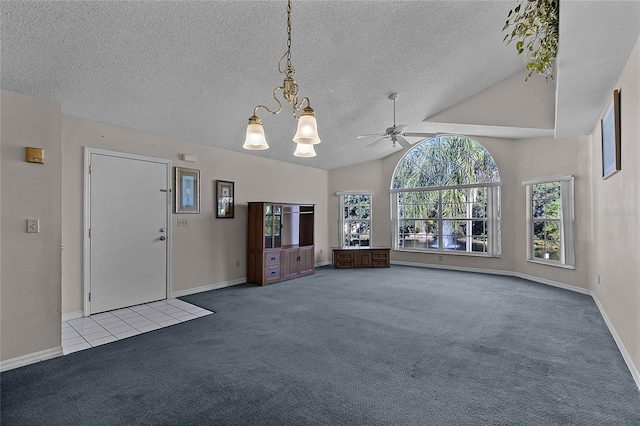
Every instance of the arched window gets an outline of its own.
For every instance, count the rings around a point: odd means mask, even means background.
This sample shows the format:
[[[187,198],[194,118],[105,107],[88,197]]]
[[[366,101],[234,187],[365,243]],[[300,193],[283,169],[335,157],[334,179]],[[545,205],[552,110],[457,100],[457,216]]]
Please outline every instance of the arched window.
[[[391,191],[394,208],[394,248],[398,250],[455,253],[495,256],[500,254],[500,178],[498,169],[490,153],[477,141],[461,136],[442,136],[423,141],[408,151],[399,162],[393,175]]]

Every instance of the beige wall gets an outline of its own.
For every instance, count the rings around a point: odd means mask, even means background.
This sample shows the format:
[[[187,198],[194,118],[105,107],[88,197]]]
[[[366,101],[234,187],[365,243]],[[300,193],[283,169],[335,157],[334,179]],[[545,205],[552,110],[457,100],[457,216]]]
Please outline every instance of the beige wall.
[[[590,225],[590,209],[591,201],[590,190],[591,172],[589,143],[585,138],[557,139],[542,139],[518,140],[515,145],[517,160],[515,172],[517,177],[516,196],[512,205],[514,215],[516,222],[513,237],[514,271],[523,274],[588,290],[589,277],[589,252],[591,244]],[[526,192],[522,182],[543,178],[567,175],[574,175],[574,198],[575,270],[565,269],[526,261]]]
[[[246,277],[247,201],[303,202],[316,204],[315,226],[316,230],[316,263],[328,262],[327,221],[327,171],[204,146],[166,137],[121,128],[68,116],[62,116],[63,138],[63,241],[65,248],[63,259],[63,313],[76,314],[83,310],[83,176],[84,146],[172,160],[174,166],[195,168],[201,171],[202,197],[200,214],[171,214],[172,245],[172,292],[182,294],[198,288],[240,281]],[[235,182],[235,217],[231,219],[215,219],[215,180],[226,180]],[[197,157],[197,163],[183,162],[181,154],[191,154]],[[176,227],[177,218],[188,220],[188,227]]]
[[[592,155],[591,168],[593,172],[591,185],[592,195],[592,228],[590,232],[593,242],[589,259],[590,269],[590,287],[596,296],[635,367],[637,375],[640,368],[640,166],[640,40],[639,38],[619,80],[613,88],[621,90],[621,118],[622,170],[606,180],[602,180],[601,151],[601,128],[598,122],[589,138]],[[635,378],[640,385],[640,377]]]
[[[61,237],[62,233],[61,212],[61,108],[59,103],[3,91],[1,95],[1,185],[2,202],[1,223],[1,282],[0,291],[1,305],[0,328],[1,342],[0,359],[4,360],[58,348],[58,353],[61,343]],[[25,163],[25,150],[27,146],[45,149],[45,164]],[[27,218],[40,219],[40,233],[26,233],[26,222]]]

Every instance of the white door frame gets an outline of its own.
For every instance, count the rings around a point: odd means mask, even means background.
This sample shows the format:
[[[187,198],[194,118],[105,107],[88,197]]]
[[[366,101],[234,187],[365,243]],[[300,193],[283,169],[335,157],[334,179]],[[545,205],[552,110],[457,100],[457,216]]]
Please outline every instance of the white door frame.
[[[166,263],[166,298],[170,297],[171,293],[171,252],[172,240],[171,236],[172,220],[172,197],[171,193],[172,183],[172,161],[167,159],[137,155],[88,147],[84,147],[84,204],[83,249],[84,253],[83,266],[83,286],[84,290],[83,301],[83,314],[85,317],[90,315],[91,307],[89,298],[91,270],[90,271],[91,259],[91,255],[89,233],[89,229],[91,222],[91,207],[90,202],[91,198],[90,161],[92,154],[96,154],[120,158],[158,163],[165,165],[167,169],[166,194],[167,201],[166,206],[167,216],[166,236],[167,240]]]

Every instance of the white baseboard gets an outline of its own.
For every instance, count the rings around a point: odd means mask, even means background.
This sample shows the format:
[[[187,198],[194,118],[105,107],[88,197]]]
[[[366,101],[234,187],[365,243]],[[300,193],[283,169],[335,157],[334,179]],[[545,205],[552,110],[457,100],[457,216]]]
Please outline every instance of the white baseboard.
[[[180,297],[212,290],[224,288],[246,283],[247,281],[246,277],[237,279],[221,283],[214,284],[173,292],[171,297]],[[315,267],[330,265],[333,263],[330,261],[323,262],[317,263],[316,262]]]
[[[10,359],[0,362],[0,372],[6,371],[31,364],[43,361],[57,357],[63,355],[63,351],[61,346],[53,348],[33,353]]]
[[[63,313],[62,317],[62,321],[63,323],[67,321],[83,317],[85,312],[81,311],[77,311],[75,312]]]
[[[606,314],[604,308],[595,294],[596,293],[591,292],[591,295],[595,302],[613,338],[617,345],[626,364],[629,369],[632,376],[639,390],[640,390],[640,373],[634,364],[629,354],[616,331],[612,323]]]
[[[512,272],[512,276],[544,284],[551,286],[557,287],[579,293],[587,295],[592,295],[591,291],[587,289],[558,282],[542,278],[516,272]]]
[[[183,290],[172,292],[171,297],[180,297],[207,291],[229,287],[248,282],[245,277],[229,281],[220,283],[207,285],[199,287]]]

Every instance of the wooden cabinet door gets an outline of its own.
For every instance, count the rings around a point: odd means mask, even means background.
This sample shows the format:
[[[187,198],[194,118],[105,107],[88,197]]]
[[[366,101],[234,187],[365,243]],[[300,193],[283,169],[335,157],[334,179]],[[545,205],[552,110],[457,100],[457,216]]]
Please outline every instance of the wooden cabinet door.
[[[366,252],[355,252],[354,255],[354,267],[358,268],[371,267],[372,265],[371,253],[368,251],[364,251]]]
[[[282,253],[283,257],[282,270],[283,278],[286,279],[293,278],[299,274],[299,263],[298,259],[299,255],[299,249],[291,249],[289,250],[284,250]]]
[[[293,278],[300,275],[305,275],[314,273],[315,263],[315,251],[313,246],[310,247],[298,248],[282,251],[282,271],[283,279]]]
[[[315,261],[315,250],[313,246],[311,247],[306,247],[299,250],[300,256],[299,254],[300,259],[299,264],[299,271],[300,275],[305,275],[314,273]]]

